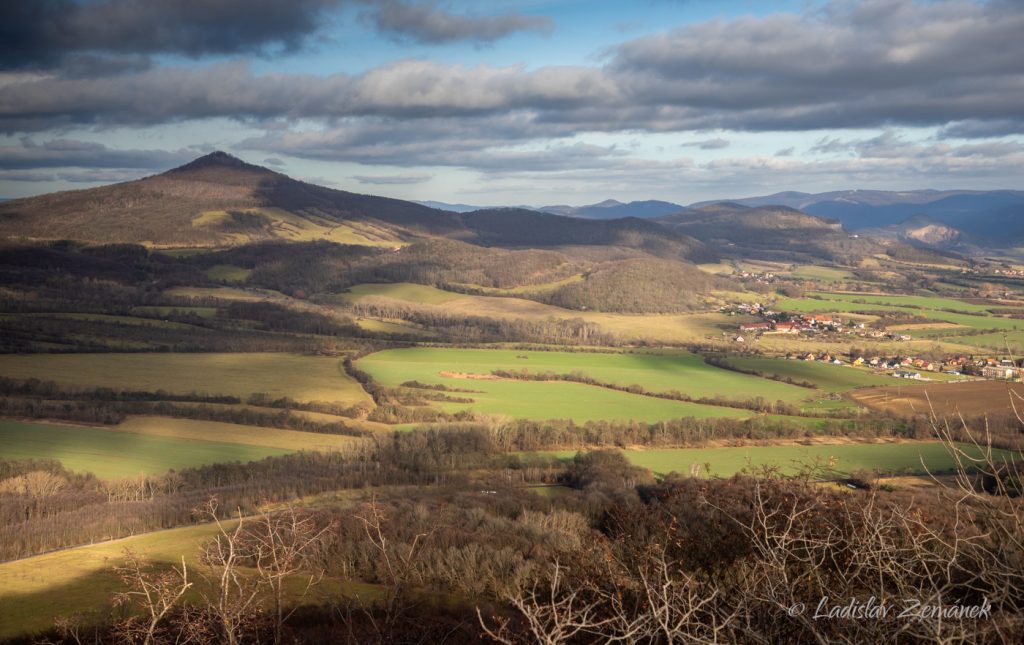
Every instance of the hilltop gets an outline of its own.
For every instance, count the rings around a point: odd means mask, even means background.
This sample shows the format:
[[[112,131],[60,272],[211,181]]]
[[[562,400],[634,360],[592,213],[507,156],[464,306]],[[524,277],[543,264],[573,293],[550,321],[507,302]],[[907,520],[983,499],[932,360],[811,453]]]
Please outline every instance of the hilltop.
[[[458,213],[398,199],[347,192],[300,181],[264,167],[251,164],[223,152],[213,152],[184,165],[144,179],[83,190],[61,192],[0,203],[0,236],[12,240],[42,240],[71,239],[91,243],[137,243],[155,247],[228,247],[266,240],[325,241],[357,245],[394,247],[435,236],[489,246],[546,247],[565,245],[589,245],[623,247],[662,258],[706,260],[712,258],[703,244],[687,236],[639,219],[595,221],[521,209],[500,208]]]
[[[223,152],[214,152],[166,172],[134,181],[83,190],[62,192],[5,202],[0,207],[0,235],[9,238],[50,239],[66,238],[97,243],[131,242],[160,246],[226,246],[267,239],[324,240],[371,245],[393,245],[423,234],[446,234],[461,228],[454,214],[399,200],[340,191],[299,181],[261,166],[252,165]]]

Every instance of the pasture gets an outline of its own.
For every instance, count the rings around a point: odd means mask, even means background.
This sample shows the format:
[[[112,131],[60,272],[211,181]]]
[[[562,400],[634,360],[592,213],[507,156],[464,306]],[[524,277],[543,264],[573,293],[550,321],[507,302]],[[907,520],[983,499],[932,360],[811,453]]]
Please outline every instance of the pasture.
[[[199,550],[202,544],[217,535],[215,524],[207,523],[192,526],[163,530],[95,544],[67,549],[23,559],[0,563],[0,640],[37,632],[53,627],[54,618],[80,615],[88,625],[90,617],[101,618],[109,608],[111,595],[124,587],[112,569],[124,562],[126,548],[159,567],[180,566],[183,556],[191,580],[196,586],[186,596],[186,601],[201,600],[201,594],[209,592],[208,581],[202,577],[209,571],[198,561]],[[358,592],[363,598],[376,598],[380,592],[377,586],[349,580],[332,579],[311,590],[312,597],[337,592],[340,586],[346,592]],[[288,588],[298,595],[304,587],[304,580],[289,580]],[[235,528],[237,520],[226,520],[223,525],[229,530]]]
[[[760,396],[766,399],[796,401],[809,395],[808,389],[715,367],[705,363],[700,356],[684,352],[666,353],[605,353],[479,349],[411,348],[379,352],[360,360],[360,364],[379,370],[381,382],[397,385],[405,380],[436,381],[441,371],[489,375],[494,370],[526,370],[534,375],[549,372],[560,374],[579,372],[596,380],[622,386],[637,385],[654,392],[680,391],[694,398],[713,397],[742,400]]]
[[[352,448],[363,440],[357,437],[300,431],[209,421],[151,416],[134,416],[109,429],[115,431],[185,441],[208,441],[283,450],[290,452],[299,450],[320,451],[337,451]],[[326,415],[320,415],[323,420],[347,422],[351,420],[332,417],[323,419]],[[296,415],[312,415],[317,413],[298,413]],[[351,425],[359,425],[357,421]]]
[[[885,473],[920,474],[927,472],[923,464],[933,473],[951,470],[955,464],[945,445],[939,442],[908,442],[904,443],[862,443],[756,446],[741,447],[625,450],[624,453],[631,463],[649,470],[659,478],[672,472],[688,474],[694,465],[699,465],[701,476],[729,477],[746,469],[777,468],[784,474],[794,474],[804,467],[814,464],[825,465],[832,461],[831,474],[838,479],[861,470]],[[564,458],[570,458],[576,453],[568,451],[553,453]]]
[[[411,303],[441,305],[451,313],[502,319],[521,318],[538,320],[561,319],[582,319],[599,325],[602,330],[623,339],[642,340],[653,342],[678,342],[701,341],[710,335],[720,339],[723,329],[735,327],[735,320],[722,313],[672,314],[626,314],[574,311],[518,297],[480,296],[459,294],[423,285],[400,283],[396,284],[365,284],[353,286],[348,292],[334,297],[354,303],[368,296],[386,297]]]
[[[737,391],[755,396],[759,388],[780,396],[804,396],[807,390],[707,366],[693,355],[667,356],[644,354],[609,354],[432,348],[412,348],[379,352],[360,359],[357,366],[385,385],[396,386],[410,380],[475,391],[454,395],[474,399],[473,403],[436,403],[449,412],[467,408],[482,413],[534,419],[613,420],[657,421],[683,417],[750,417],[750,411],[662,399],[576,383],[481,379],[496,369],[525,369],[537,373],[549,371],[560,373],[580,371],[594,378],[624,385],[637,383],[658,391],[680,389],[694,396],[735,395]]]
[[[881,294],[864,294],[811,292],[812,298],[780,298],[776,306],[783,311],[804,313],[894,312],[926,318],[939,323],[947,323],[971,330],[1011,330],[1024,329],[1024,321],[986,313],[989,308],[1003,308],[996,303],[983,305],[950,298],[923,296],[892,296]],[[949,329],[934,329],[910,332],[915,337],[933,337],[940,338],[951,335]]]
[[[848,280],[853,277],[850,271],[839,268],[814,265],[804,265],[796,268],[791,275],[796,278],[807,280],[812,280],[832,282]]]
[[[731,448],[685,449],[630,451],[626,453],[632,463],[650,470],[659,476],[672,472],[688,473],[692,463],[701,464],[701,472],[712,476],[727,477],[749,468],[778,467],[783,474],[792,474],[811,464],[827,464],[834,459],[831,471],[838,478],[862,470],[889,473],[920,474],[926,472],[924,465],[932,472],[950,471],[955,464],[945,445],[938,442],[916,442],[911,443],[790,445]],[[705,468],[705,464],[711,465],[709,470]]]
[[[766,375],[772,375],[784,378],[791,378],[798,382],[810,382],[826,392],[841,392],[862,387],[888,384],[890,379],[867,370],[841,365],[835,365],[814,361],[807,361],[748,357],[729,357],[726,362],[741,369],[758,371]]]
[[[425,304],[443,304],[461,298],[460,294],[446,291],[429,286],[411,283],[393,283],[385,284],[364,284],[352,286],[346,294],[341,294],[348,300],[354,301],[367,296],[381,296],[409,302]]]
[[[180,563],[180,557],[185,555],[191,578],[196,578],[199,566],[197,556],[200,543],[215,536],[216,527],[210,523],[140,535],[82,547],[73,548],[0,564],[0,638],[9,638],[20,634],[36,632],[52,627],[54,618],[108,607],[111,594],[120,587],[120,583],[112,568],[122,561],[126,547],[153,562],[167,566]]]
[[[997,303],[983,304],[969,302],[959,299],[936,296],[895,295],[875,293],[809,292],[807,296],[839,301],[875,304],[932,310],[940,310],[945,309],[969,313],[985,315],[988,309],[1000,307]]]
[[[136,476],[140,474],[157,475],[172,469],[179,469],[221,462],[246,462],[294,452],[294,448],[274,448],[216,441],[198,440],[123,432],[101,428],[7,421],[0,421],[0,456],[7,459],[49,458],[59,460],[66,468],[79,472],[91,472],[104,479]]]
[[[83,388],[107,387],[127,390],[164,391],[181,394],[194,392],[238,396],[244,401],[252,393],[265,392],[277,397],[287,396],[302,401],[323,401],[353,404],[372,401],[359,385],[343,372],[340,358],[278,353],[104,353],[96,354],[0,355],[0,376],[18,379],[34,378],[54,381],[61,385]]]

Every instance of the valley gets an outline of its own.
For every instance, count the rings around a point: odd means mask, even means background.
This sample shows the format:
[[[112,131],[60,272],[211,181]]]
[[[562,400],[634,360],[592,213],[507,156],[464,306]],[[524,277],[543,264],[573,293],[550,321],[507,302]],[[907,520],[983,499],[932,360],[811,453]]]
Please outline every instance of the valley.
[[[268,609],[274,595],[322,620],[329,602],[377,619],[396,589],[428,616],[464,611],[481,597],[498,606],[508,585],[575,552],[585,541],[628,546],[620,525],[674,503],[685,517],[707,519],[706,498],[745,518],[750,491],[793,496],[811,504],[921,504],[940,514],[951,482],[989,482],[987,466],[1013,468],[1020,451],[1024,278],[1009,260],[963,255],[886,236],[851,234],[845,222],[780,204],[713,203],[682,208],[663,202],[570,208],[444,211],[412,203],[321,188],[217,152],[165,173],[125,184],[2,203],[0,257],[0,639],[53,635],[71,620],[79,627],[120,624],[108,601],[131,583],[114,569],[147,557],[146,571],[173,577],[179,564],[205,575],[180,606],[207,606],[217,564],[199,550],[285,528],[273,522],[292,517],[291,540],[315,532],[317,548],[272,583],[256,550],[232,570]],[[391,541],[400,542],[413,583],[393,577],[368,552],[398,558]],[[312,597],[301,590],[310,570],[319,583]]]

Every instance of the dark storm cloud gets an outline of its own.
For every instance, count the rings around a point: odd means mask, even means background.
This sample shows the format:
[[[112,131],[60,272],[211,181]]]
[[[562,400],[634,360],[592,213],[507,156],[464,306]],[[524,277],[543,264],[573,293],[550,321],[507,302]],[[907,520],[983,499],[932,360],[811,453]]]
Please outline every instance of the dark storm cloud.
[[[712,21],[632,40],[612,51],[605,67],[564,66],[536,68],[449,65],[420,60],[400,60],[357,75],[255,74],[244,62],[220,63],[201,68],[153,67],[96,78],[24,73],[0,76],[0,130],[8,133],[77,125],[144,125],[219,117],[246,119],[259,128],[271,123],[279,130],[245,144],[271,153],[335,159],[343,147],[351,160],[407,165],[438,160],[457,153],[468,159],[491,148],[544,139],[571,137],[582,132],[665,132],[725,129],[744,131],[913,126],[942,127],[949,137],[1022,133],[1024,107],[1024,8],[1014,3],[979,4],[965,0],[929,3],[906,0],[867,0],[863,2],[835,2],[805,15],[783,14]],[[293,19],[280,30],[250,30],[261,37],[235,38],[236,47],[296,44],[309,20]],[[325,133],[293,134],[284,126],[298,118],[323,123]],[[315,16],[332,2],[299,2],[300,15]],[[107,0],[97,5],[136,7],[130,0]],[[257,2],[241,14],[258,14],[265,3]],[[383,2],[367,7],[370,12],[398,4]],[[203,43],[197,36],[164,42]],[[235,6],[227,0],[217,0],[211,6]],[[718,140],[694,143],[715,148]],[[204,51],[199,43],[182,51]],[[161,0],[160,6],[177,6],[176,2]],[[815,152],[828,152],[825,140]],[[427,15],[441,11],[428,4]],[[111,24],[129,24],[127,17]]]
[[[122,150],[110,148],[102,144],[68,139],[57,139],[38,144],[26,139],[15,145],[0,146],[0,169],[10,171],[51,168],[81,167],[95,169],[128,169],[161,170],[183,163],[196,156],[196,150],[183,150],[172,152],[161,150]]]
[[[981,5],[965,1],[923,4],[907,0],[870,0],[860,3],[835,3],[822,13],[712,21],[630,41],[617,48],[606,67],[550,67],[528,70],[516,67],[462,66],[412,60],[394,62],[357,76],[255,75],[243,64],[221,64],[201,69],[163,68],[97,79],[29,78],[0,85],[0,127],[8,131],[64,123],[144,124],[218,116],[250,118],[335,118],[369,115],[411,119],[507,113],[544,124],[561,124],[577,131],[782,130],[909,125],[933,126],[956,122],[974,125],[996,122],[1019,133],[1024,104],[1024,9],[1009,4]]]
[[[458,15],[443,10],[433,1],[415,3],[402,0],[381,0],[368,3],[374,5],[363,14],[365,19],[376,27],[380,32],[392,35],[400,39],[429,44],[436,44],[463,41],[483,43],[494,41],[519,31],[549,32],[553,26],[551,20],[545,17],[533,16],[512,13],[495,16],[480,16]]]
[[[1024,27],[1024,12],[1019,4],[1005,3],[986,5],[963,1],[927,3],[908,0],[866,0],[862,2],[832,2],[822,11],[801,16],[786,14],[713,21],[627,42],[618,48],[608,70],[621,81],[626,92],[642,105],[667,105],[685,109],[674,118],[696,117],[721,127],[761,130],[875,126],[887,123],[934,125],[967,118],[1003,118],[1024,112],[1024,41],[1019,35]]]
[[[300,47],[308,36],[320,28],[325,11],[337,6],[342,0],[201,0],[96,0],[81,2],[70,0],[16,0],[0,4],[0,66],[11,69],[55,66],[60,64],[66,55],[87,52],[98,52],[132,55],[166,53],[196,57],[212,54],[256,53],[272,49],[294,50]]]
[[[89,69],[91,75],[100,75],[104,68],[117,66],[119,57],[125,57],[124,65],[137,65],[139,55],[174,54],[197,58],[210,55],[262,54],[299,50],[314,35],[329,25],[329,12],[345,4],[345,0],[87,0],[14,0],[0,4],[0,69],[48,69],[73,64],[78,56],[78,70]],[[549,19],[511,13],[493,16],[465,16],[448,13],[432,1],[408,2],[397,0],[356,0],[348,3],[365,5],[364,18],[383,33],[423,43],[441,43],[457,41],[490,42],[521,30],[550,31]],[[94,61],[102,66],[99,70],[82,67],[82,54],[103,54]]]

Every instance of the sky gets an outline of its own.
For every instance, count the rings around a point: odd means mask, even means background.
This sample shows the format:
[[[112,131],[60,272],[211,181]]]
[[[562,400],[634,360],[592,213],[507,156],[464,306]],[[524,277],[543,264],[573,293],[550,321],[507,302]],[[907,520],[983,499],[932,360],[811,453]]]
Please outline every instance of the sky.
[[[163,171],[217,149],[306,181],[355,192],[478,205],[546,205],[660,199],[684,204],[794,190],[1024,189],[1024,0],[619,0],[16,0],[0,3],[0,199],[122,182]]]

